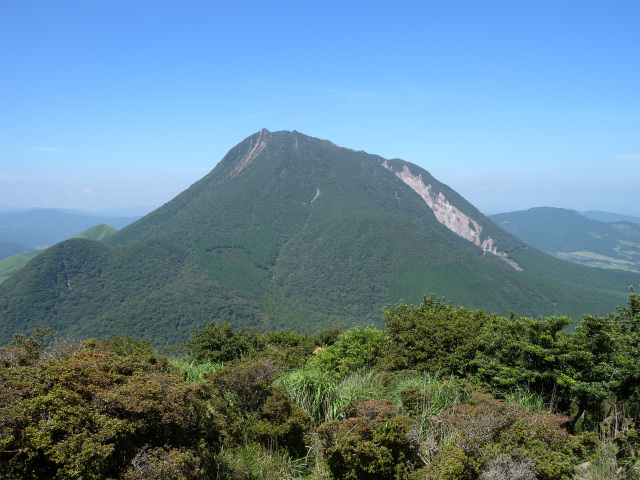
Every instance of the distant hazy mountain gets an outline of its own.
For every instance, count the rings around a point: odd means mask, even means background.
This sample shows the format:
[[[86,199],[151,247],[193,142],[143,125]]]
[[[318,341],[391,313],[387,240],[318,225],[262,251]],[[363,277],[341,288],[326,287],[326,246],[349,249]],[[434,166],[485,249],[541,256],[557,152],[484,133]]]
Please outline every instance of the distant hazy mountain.
[[[66,211],[58,209],[48,209],[40,208],[17,213],[0,213],[0,241],[15,243],[31,249],[49,246],[74,236],[95,225],[104,224],[112,225],[115,229],[120,229],[138,219],[140,217],[115,217],[97,216],[89,214]]]
[[[626,215],[622,215],[610,212],[590,210],[591,211],[582,211],[576,212],[581,215],[594,220],[610,223],[615,222],[630,222],[640,224],[640,217]]]
[[[28,263],[32,259],[44,252],[46,249],[41,249],[22,252],[0,260],[0,284],[16,273]],[[80,238],[92,240],[101,240],[118,231],[110,226],[102,224],[86,230],[72,238]]]
[[[0,260],[15,255],[32,250],[32,248],[27,247],[14,242],[4,241],[0,241]]]
[[[527,210],[494,215],[490,217],[504,229],[532,246],[567,260],[592,266],[614,267],[638,270],[640,259],[640,225],[625,221],[618,221],[607,223],[588,218],[577,212],[561,208],[541,207]],[[608,214],[608,218],[613,218],[614,214]]]
[[[424,294],[444,295],[455,304],[506,314],[511,310],[527,316],[567,314],[579,319],[582,313],[605,314],[627,301],[629,285],[639,283],[639,274],[591,269],[563,262],[532,248],[497,226],[454,191],[417,166],[397,159],[389,160],[294,132],[270,132],[262,130],[233,147],[211,172],[168,203],[101,242],[73,238],[48,249],[0,286],[0,344],[13,334],[47,326],[73,336],[131,335],[158,343],[187,339],[191,328],[201,327],[205,321],[229,318],[235,328],[288,329],[311,332],[336,324],[347,326],[383,323],[382,308],[396,302],[419,303]]]

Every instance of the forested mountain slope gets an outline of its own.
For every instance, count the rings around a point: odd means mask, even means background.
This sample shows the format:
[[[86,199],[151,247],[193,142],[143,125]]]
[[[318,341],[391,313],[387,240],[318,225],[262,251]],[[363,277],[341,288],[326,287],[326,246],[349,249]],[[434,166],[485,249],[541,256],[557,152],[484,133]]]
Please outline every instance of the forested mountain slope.
[[[424,294],[444,295],[455,304],[507,314],[511,310],[530,316],[560,314],[579,318],[583,312],[606,313],[625,300],[629,285],[640,283],[638,274],[598,271],[561,262],[529,246],[498,227],[453,190],[433,178],[427,171],[399,159],[389,160],[294,132],[269,132],[263,129],[235,146],[210,173],[168,203],[101,242],[74,239],[52,247],[0,287],[1,342],[6,342],[12,334],[44,325],[77,336],[105,336],[124,332],[161,344],[186,338],[190,330],[208,320],[229,317],[235,327],[246,325],[264,330],[287,329],[310,333],[335,324],[346,326],[382,323],[382,307],[394,302],[420,303]]]
[[[638,271],[640,266],[640,225],[625,221],[606,222],[590,219],[572,210],[547,207],[540,207],[522,211],[503,213],[490,216],[494,221],[507,231],[536,248],[562,258],[582,263],[589,262],[595,266],[606,266]]]

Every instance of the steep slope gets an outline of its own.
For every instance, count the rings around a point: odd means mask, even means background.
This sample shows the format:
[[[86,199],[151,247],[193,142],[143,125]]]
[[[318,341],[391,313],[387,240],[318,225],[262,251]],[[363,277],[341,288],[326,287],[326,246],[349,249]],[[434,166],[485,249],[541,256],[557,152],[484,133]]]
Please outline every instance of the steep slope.
[[[490,217],[503,228],[517,237],[543,251],[581,263],[591,261],[594,265],[607,266],[630,269],[637,271],[640,260],[640,226],[634,223],[621,221],[608,223],[590,219],[572,210],[547,207],[542,207],[522,211],[498,214]]]
[[[381,324],[383,306],[402,300],[413,304],[432,292],[449,297],[453,303],[507,314],[510,309],[527,315],[606,313],[626,298],[628,284],[637,283],[637,276],[613,272],[598,272],[565,264],[535,250],[498,227],[455,192],[415,165],[350,150],[297,132],[260,131],[234,147],[210,173],[168,203],[100,243],[73,239],[51,248],[0,287],[1,340],[12,332],[45,325],[76,334],[106,335],[124,332],[159,343],[181,340],[206,320],[230,318],[234,325],[268,329],[285,328],[309,332],[332,325]]]

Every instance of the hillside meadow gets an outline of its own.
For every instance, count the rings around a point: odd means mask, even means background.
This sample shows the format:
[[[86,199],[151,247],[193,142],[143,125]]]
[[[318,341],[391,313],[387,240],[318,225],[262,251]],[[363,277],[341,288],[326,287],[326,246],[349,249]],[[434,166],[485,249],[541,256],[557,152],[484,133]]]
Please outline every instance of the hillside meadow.
[[[39,328],[32,336],[18,335],[0,351],[0,477],[10,479],[392,479],[398,480],[467,479],[495,480],[632,479],[640,475],[638,420],[640,405],[640,297],[632,289],[626,305],[605,316],[586,315],[571,334],[567,317],[529,318],[497,315],[453,306],[443,299],[426,296],[418,307],[399,304],[385,309],[385,327],[328,328],[311,335],[281,331],[262,333],[250,328],[234,329],[226,322],[210,322],[168,356],[153,350],[148,342],[120,336],[104,340],[70,341]]]

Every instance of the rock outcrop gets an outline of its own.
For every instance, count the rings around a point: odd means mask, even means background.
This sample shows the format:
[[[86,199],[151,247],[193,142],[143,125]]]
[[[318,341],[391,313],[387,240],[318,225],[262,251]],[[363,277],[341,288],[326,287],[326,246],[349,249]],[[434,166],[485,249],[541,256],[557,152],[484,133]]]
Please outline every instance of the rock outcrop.
[[[499,257],[504,260],[517,270],[522,270],[515,261],[508,258],[506,253],[499,251],[490,236],[481,241],[481,236],[482,228],[478,222],[460,211],[448,201],[441,192],[437,193],[433,192],[431,184],[425,185],[421,175],[413,175],[405,164],[402,170],[395,171],[395,175],[422,197],[427,204],[433,211],[438,221],[456,234],[482,248],[484,253],[490,253]],[[388,164],[386,160],[381,165],[392,172],[394,168]]]

